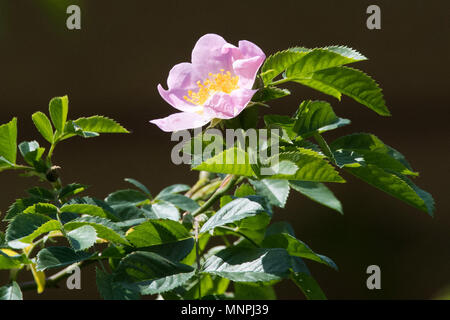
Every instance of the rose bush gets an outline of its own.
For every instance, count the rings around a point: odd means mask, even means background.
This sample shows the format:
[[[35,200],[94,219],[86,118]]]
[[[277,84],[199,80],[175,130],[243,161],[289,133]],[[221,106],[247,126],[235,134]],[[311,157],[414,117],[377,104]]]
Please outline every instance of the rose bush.
[[[101,199],[81,195],[88,187],[78,183],[63,184],[61,176],[66,168],[53,163],[53,153],[58,144],[72,137],[92,138],[104,133],[129,133],[125,128],[113,120],[102,116],[68,120],[68,97],[53,98],[49,105],[50,120],[43,112],[33,113],[32,119],[41,137],[49,143],[48,151],[35,140],[17,143],[17,122],[15,118],[0,127],[0,170],[17,170],[44,183],[27,190],[27,196],[17,199],[2,218],[8,225],[5,233],[0,232],[0,270],[10,270],[10,280],[0,290],[0,299],[22,299],[22,291],[31,289],[41,293],[48,287],[54,287],[70,274],[65,271],[91,264],[97,264],[96,283],[101,296],[106,299],[138,299],[142,294],[167,299],[244,299],[249,298],[276,299],[273,286],[284,279],[293,281],[308,299],[324,299],[325,295],[307,267],[306,261],[313,261],[337,269],[336,264],[329,258],[316,252],[299,239],[289,222],[271,222],[278,209],[284,207],[292,190],[342,214],[342,205],[325,183],[345,183],[339,172],[345,171],[432,216],[435,204],[430,194],[416,186],[412,180],[417,174],[402,154],[371,133],[359,133],[343,136],[330,143],[323,137],[325,132],[350,124],[349,120],[338,117],[328,102],[304,100],[291,115],[265,114],[263,129],[270,129],[277,142],[278,170],[263,176],[264,162],[245,143],[217,152],[198,164],[192,162],[192,169],[200,171],[198,181],[192,185],[174,184],[153,195],[154,190],[135,179],[126,179],[133,188],[115,191]],[[218,130],[260,128],[259,108],[292,93],[279,85],[291,81],[309,87],[341,100],[343,94],[383,116],[390,115],[381,90],[372,78],[361,71],[345,66],[366,59],[362,54],[343,46],[332,46],[312,49],[297,47],[278,52],[267,58],[259,47],[247,41],[240,41],[238,47],[231,45],[218,35],[208,34],[199,39],[193,50],[191,63],[181,63],[172,68],[167,81],[168,89],[157,86],[163,99],[181,112],[152,122],[166,132],[202,127],[210,122]],[[182,152],[195,155],[189,147],[194,141],[208,134],[208,129],[188,141]],[[23,282],[20,276],[27,270],[33,274],[34,282]],[[227,162],[235,154],[243,155],[243,163]],[[206,149],[213,141],[206,139],[200,144]],[[213,238],[221,241],[220,245],[212,245]],[[17,161],[17,149],[24,161]]]

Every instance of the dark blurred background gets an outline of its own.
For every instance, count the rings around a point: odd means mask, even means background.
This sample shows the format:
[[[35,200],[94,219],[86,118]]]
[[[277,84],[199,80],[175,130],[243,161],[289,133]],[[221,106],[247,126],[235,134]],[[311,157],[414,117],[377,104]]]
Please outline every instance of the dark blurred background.
[[[260,46],[267,54],[296,45],[310,47],[343,44],[361,51],[369,60],[355,65],[374,77],[382,86],[392,118],[381,117],[345,96],[341,102],[302,86],[292,86],[294,95],[272,104],[272,113],[292,114],[302,99],[321,98],[331,102],[339,116],[352,119],[352,125],[325,135],[328,140],[352,132],[372,132],[405,155],[420,174],[415,183],[435,196],[437,210],[433,218],[345,174],[348,183],[329,186],[343,203],[345,216],[340,215],[292,192],[286,209],[276,211],[275,220],[289,220],[294,226],[297,236],[317,251],[333,258],[341,270],[337,272],[318,264],[309,263],[312,272],[330,299],[432,299],[450,285],[450,222],[448,192],[448,166],[449,160],[448,127],[449,23],[450,1],[318,1],[152,1],[0,0],[0,107],[0,123],[5,123],[15,116],[19,117],[19,141],[39,138],[30,117],[35,110],[47,111],[49,98],[69,94],[70,117],[103,114],[116,119],[133,132],[129,135],[106,135],[90,140],[74,138],[58,146],[54,159],[62,168],[63,181],[91,184],[90,195],[102,198],[111,191],[128,186],[122,178],[133,177],[145,182],[153,193],[172,183],[193,184],[198,172],[191,172],[187,166],[175,166],[170,159],[170,134],[163,132],[147,121],[171,114],[174,110],[162,100],[156,89],[158,82],[166,86],[167,73],[174,64],[190,60],[191,51],[197,39],[205,33],[218,33],[234,44],[244,38]],[[41,295],[31,292],[25,293],[25,298],[71,299],[76,298],[95,299],[99,297],[94,285],[95,277],[92,268],[82,272],[82,290],[50,289]],[[15,172],[5,172],[1,174],[0,208],[3,213],[15,199],[24,195],[24,190],[38,181],[18,177]],[[382,289],[370,291],[366,287],[366,267],[372,264],[380,265],[382,274]],[[377,3],[381,8],[382,30],[366,29],[366,7]],[[77,3],[81,8],[81,30],[70,31],[66,27],[66,7]],[[283,282],[276,287],[279,299],[301,299],[302,295],[293,284]],[[3,272],[0,276],[5,283],[7,274]]]

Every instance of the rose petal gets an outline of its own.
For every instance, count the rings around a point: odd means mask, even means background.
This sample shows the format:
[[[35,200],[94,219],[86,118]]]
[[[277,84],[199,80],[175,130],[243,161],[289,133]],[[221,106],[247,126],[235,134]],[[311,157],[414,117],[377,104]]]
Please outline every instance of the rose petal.
[[[207,116],[211,118],[230,119],[236,117],[247,105],[250,101],[254,94],[257,90],[243,88],[235,90],[229,94],[221,92],[218,92],[208,99],[204,106],[204,111]]]
[[[228,45],[224,38],[216,34],[206,34],[198,40],[192,52],[192,63],[197,76],[204,81],[207,78],[209,73],[218,73],[222,68],[226,71],[232,71],[232,67],[231,52],[228,50],[223,50],[224,46]]]
[[[160,129],[166,132],[170,132],[183,130],[196,128],[201,127],[211,121],[211,118],[194,112],[183,112],[179,113],[175,113],[165,118],[152,120],[150,122],[157,125]]]
[[[166,90],[159,84],[157,88],[160,94],[163,98],[165,100],[175,108],[181,111],[189,111],[194,105],[186,101],[183,97],[186,96],[188,91],[191,90],[195,91],[197,88],[196,81],[199,81],[195,77],[191,63],[181,63],[176,65],[170,70],[169,75],[167,81],[168,86],[168,90]]]
[[[261,49],[257,46],[249,41],[244,40],[239,42],[239,50],[241,54],[239,58],[235,56],[235,60],[233,64],[234,73],[239,76],[239,86],[241,87],[250,89],[253,85],[258,71],[265,59],[265,55]]]

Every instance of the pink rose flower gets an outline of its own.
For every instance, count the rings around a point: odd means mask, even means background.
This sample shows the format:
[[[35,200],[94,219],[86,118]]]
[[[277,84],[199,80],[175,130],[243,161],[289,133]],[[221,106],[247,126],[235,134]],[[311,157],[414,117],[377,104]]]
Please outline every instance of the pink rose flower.
[[[209,122],[214,118],[229,119],[236,117],[247,105],[257,90],[252,90],[256,75],[265,58],[263,51],[256,45],[246,40],[240,41],[238,47],[228,43],[220,36],[215,34],[206,34],[198,40],[192,52],[192,62],[179,63],[171,69],[167,80],[168,90],[165,90],[159,83],[158,90],[163,99],[175,108],[181,111],[164,118],[150,121],[164,131],[169,132],[201,127]]]

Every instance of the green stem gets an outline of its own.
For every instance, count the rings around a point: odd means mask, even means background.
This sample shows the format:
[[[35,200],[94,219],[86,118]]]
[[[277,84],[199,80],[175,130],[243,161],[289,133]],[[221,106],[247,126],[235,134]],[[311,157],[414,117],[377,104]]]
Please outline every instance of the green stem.
[[[32,247],[27,251],[26,256],[28,259],[31,255],[31,254],[35,248],[37,246],[42,243],[43,243],[44,239],[45,238],[42,238],[32,244]]]
[[[272,82],[267,86],[274,86],[284,83],[291,81],[291,79],[289,78],[285,78],[280,80]]]
[[[24,169],[27,170],[34,170],[34,168],[29,166],[23,165],[16,165],[18,164],[14,165],[15,166],[11,167],[11,169],[18,170]]]
[[[19,274],[20,269],[16,268],[14,268],[10,270],[10,281],[12,282],[17,280],[18,272]]]
[[[52,143],[48,153],[47,155],[47,159],[50,163],[51,161],[51,160],[55,146],[56,146],[56,143]]]
[[[229,191],[236,183],[240,178],[239,176],[231,175],[227,175],[222,182],[222,183],[216,191],[202,206],[192,213],[192,216],[196,216],[208,210],[218,199]]]
[[[51,276],[46,279],[46,288],[57,287],[58,287],[58,283],[62,280],[70,276],[72,274],[68,272],[72,270],[75,266],[81,268],[93,263],[97,261],[98,260],[84,260],[86,261],[79,262],[71,265],[57,273]],[[33,281],[29,281],[31,282],[26,282],[19,284],[20,287],[22,291],[33,290],[37,289],[37,284]]]
[[[198,180],[190,190],[185,193],[185,196],[190,197],[196,192],[204,186],[210,181],[209,176],[209,172],[201,171],[199,175],[199,179]]]
[[[208,197],[215,192],[218,187],[223,183],[220,179],[215,179],[211,181],[210,182],[210,183],[202,187],[193,194],[192,194],[191,198],[195,201],[197,201]]]
[[[200,270],[201,266],[200,259],[199,238],[199,224],[197,220],[195,220],[194,223],[195,242],[196,254],[196,261],[197,265],[196,274],[198,278],[198,288],[199,298],[200,300],[202,296],[201,287],[201,275]]]

